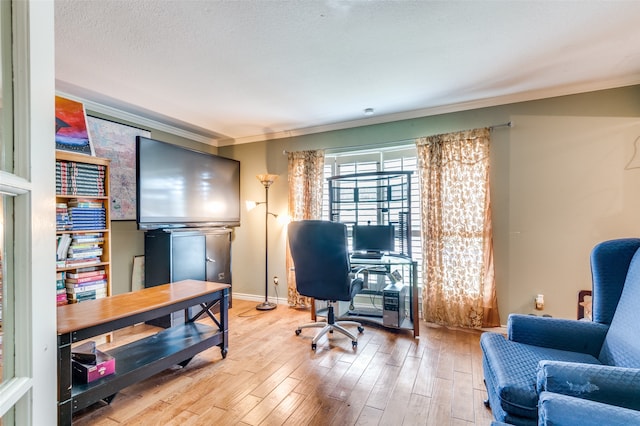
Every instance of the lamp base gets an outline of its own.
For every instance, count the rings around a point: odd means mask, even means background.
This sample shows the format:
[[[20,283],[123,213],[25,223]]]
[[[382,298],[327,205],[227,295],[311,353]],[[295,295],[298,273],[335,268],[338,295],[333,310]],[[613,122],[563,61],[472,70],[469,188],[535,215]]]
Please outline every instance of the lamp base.
[[[257,305],[256,308],[258,310],[272,310],[276,308],[277,306],[277,304],[272,302],[266,301],[262,303]]]

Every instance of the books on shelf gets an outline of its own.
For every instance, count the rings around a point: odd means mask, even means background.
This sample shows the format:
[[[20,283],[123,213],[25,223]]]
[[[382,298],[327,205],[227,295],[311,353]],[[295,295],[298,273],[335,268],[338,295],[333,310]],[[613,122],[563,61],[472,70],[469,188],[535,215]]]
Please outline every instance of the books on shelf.
[[[75,199],[71,200],[67,203],[69,207],[82,208],[91,208],[95,209],[99,208],[103,208],[105,206],[101,200],[89,199]]]
[[[107,283],[106,279],[96,280],[96,281],[79,284],[67,283],[66,286],[66,294],[73,294],[77,295],[96,290],[100,290],[104,289],[106,290]]]
[[[109,205],[109,162],[99,158],[81,158],[73,154],[63,153],[56,153],[55,175],[56,195],[56,226],[57,234],[56,257],[57,274],[56,279],[56,303],[59,305],[104,297],[110,292],[109,233],[108,211]]]
[[[66,283],[65,284],[66,275],[66,271],[58,271],[56,274],[56,305],[58,306],[67,304]]]
[[[56,203],[56,227],[57,231],[76,230],[106,229],[106,210],[102,200],[88,199],[79,199],[77,200],[72,200],[66,203]]]
[[[77,278],[67,278],[66,277],[65,282],[68,288],[69,283],[70,284],[76,285],[88,283],[93,283],[101,280],[105,280],[106,278],[106,274],[98,274],[96,275],[88,276]]]
[[[67,230],[71,228],[71,224],[68,212],[68,207],[66,203],[56,203],[56,231],[62,231]]]
[[[64,292],[68,303],[76,303],[85,300],[91,300],[107,296],[107,276],[104,269],[96,269],[73,273],[68,272],[64,281]]]
[[[100,232],[96,232],[92,233],[74,234],[72,237],[72,241],[77,244],[94,243],[104,243],[104,235]]]
[[[65,262],[65,267],[78,267],[94,265],[101,263],[101,259],[98,257],[88,257],[90,258],[74,259],[67,259]]]
[[[56,306],[60,306],[68,304],[68,301],[66,293],[62,293],[64,294],[58,294],[56,297]]]
[[[90,267],[86,268],[79,268],[74,272],[67,272],[65,276],[69,279],[77,279],[91,277],[101,275],[105,275],[105,269],[98,267]]]
[[[68,303],[76,303],[88,300],[91,300],[103,298],[107,296],[107,291],[106,287],[102,289],[91,290],[79,293],[67,293],[67,299]]]
[[[100,242],[78,242],[72,239],[72,242],[70,248],[70,250],[77,252],[90,250],[94,250],[100,248],[103,243],[102,241]]]
[[[68,253],[67,256],[68,259],[85,259],[94,257],[98,257],[102,255],[102,249],[100,248],[94,250],[90,250],[74,251],[70,248]]]
[[[61,234],[58,238],[57,250],[56,252],[57,256],[57,260],[66,260],[68,251],[71,244],[72,239],[70,234]]]
[[[68,260],[77,260],[95,258],[99,259],[103,252],[102,244],[104,244],[104,237],[102,233],[76,234],[71,234],[65,233],[58,236],[57,251],[57,261]],[[58,263],[58,267],[72,266],[72,263],[65,262],[63,266]]]
[[[71,203],[68,209],[68,215],[72,230],[87,229],[106,229],[106,211],[101,202],[93,201],[82,201],[77,207],[73,207]]]
[[[106,195],[105,188],[105,173],[106,167],[103,165],[84,163],[70,162],[60,160],[56,162],[56,193],[62,195],[81,195],[102,196]]]
[[[74,217],[79,219],[86,218],[100,218],[105,217],[106,213],[104,208],[100,207],[99,208],[95,207],[69,207],[68,212],[69,216],[73,219]]]

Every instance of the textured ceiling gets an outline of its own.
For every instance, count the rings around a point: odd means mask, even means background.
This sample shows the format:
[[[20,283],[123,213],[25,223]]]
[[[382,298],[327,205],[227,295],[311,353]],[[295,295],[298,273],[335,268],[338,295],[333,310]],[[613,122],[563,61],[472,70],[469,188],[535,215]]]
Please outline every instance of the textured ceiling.
[[[335,1],[75,0],[55,0],[56,87],[59,92],[168,124],[202,136],[214,145],[225,145],[512,102],[640,83],[640,1]],[[374,108],[374,115],[364,116],[364,108]]]

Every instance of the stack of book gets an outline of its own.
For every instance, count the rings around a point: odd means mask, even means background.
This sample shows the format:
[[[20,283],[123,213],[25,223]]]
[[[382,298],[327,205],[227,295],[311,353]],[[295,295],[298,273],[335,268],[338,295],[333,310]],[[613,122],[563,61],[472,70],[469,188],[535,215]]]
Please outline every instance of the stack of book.
[[[105,166],[92,164],[61,161],[56,161],[56,192],[60,195],[74,195],[105,196]]]
[[[107,277],[104,269],[98,267],[80,268],[73,273],[69,271],[66,275],[65,283],[66,289],[66,296],[69,303],[77,303],[82,301],[102,298],[107,296]]]
[[[73,234],[63,234],[58,237],[57,258],[57,268],[70,267],[82,267],[96,264],[101,262],[101,258],[103,251],[104,235],[100,232],[91,232],[93,233]]]
[[[67,298],[65,278],[65,271],[57,272],[56,291],[56,305],[58,306],[67,304]]]
[[[65,262],[67,257],[68,249],[70,245],[71,241],[71,234],[62,234],[57,237],[57,249],[56,253],[57,267],[60,268],[66,266]]]
[[[102,201],[98,200],[83,200],[79,199],[68,202],[68,212],[72,230],[81,230],[102,229],[106,229],[106,212]]]
[[[102,246],[104,239],[102,232],[94,232],[96,233],[74,234],[72,237],[66,254],[65,267],[78,267],[100,263],[103,251]]]
[[[56,203],[56,231],[63,231],[71,229],[71,223],[68,211],[68,207],[66,203]]]

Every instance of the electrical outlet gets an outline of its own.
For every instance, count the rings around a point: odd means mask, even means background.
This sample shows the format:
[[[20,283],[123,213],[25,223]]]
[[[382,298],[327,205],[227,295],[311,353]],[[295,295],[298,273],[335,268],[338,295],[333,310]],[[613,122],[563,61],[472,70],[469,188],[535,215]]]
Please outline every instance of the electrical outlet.
[[[279,279],[276,275],[275,277],[274,275],[273,280],[274,285],[276,285],[276,287],[279,283]]]
[[[538,310],[543,310],[544,308],[544,295],[539,293],[535,299],[535,309]]]

